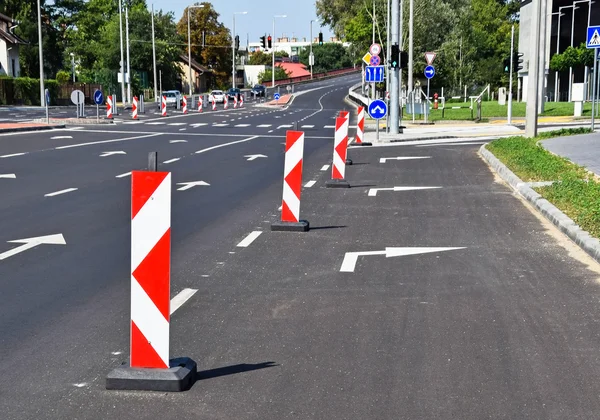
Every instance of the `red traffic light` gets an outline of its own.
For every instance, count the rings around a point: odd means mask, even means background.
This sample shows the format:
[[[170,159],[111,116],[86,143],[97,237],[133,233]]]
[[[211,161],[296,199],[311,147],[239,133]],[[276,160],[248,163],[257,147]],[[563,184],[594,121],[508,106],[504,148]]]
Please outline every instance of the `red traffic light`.
[[[272,48],[272,37],[269,35],[267,39],[268,43],[268,48]]]

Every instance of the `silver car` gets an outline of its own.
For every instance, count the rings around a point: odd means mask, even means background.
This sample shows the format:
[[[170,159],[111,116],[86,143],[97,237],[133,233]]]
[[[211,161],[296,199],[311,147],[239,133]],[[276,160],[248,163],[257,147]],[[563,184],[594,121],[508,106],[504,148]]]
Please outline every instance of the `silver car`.
[[[225,99],[225,96],[223,91],[221,90],[212,90],[209,97],[209,101],[213,102],[212,101],[212,98],[214,98],[215,102],[219,103],[223,103]]]

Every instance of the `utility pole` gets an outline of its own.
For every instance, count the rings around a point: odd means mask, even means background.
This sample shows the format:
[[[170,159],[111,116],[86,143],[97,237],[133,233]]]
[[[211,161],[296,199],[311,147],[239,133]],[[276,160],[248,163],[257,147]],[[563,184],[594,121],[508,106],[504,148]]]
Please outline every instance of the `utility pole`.
[[[313,20],[310,20],[310,48],[309,61],[311,77],[311,81],[313,78],[313,67],[314,63],[313,48],[313,37],[312,26]]]
[[[548,17],[546,13],[548,0],[541,0],[540,31],[541,36],[540,39],[539,64],[538,89],[538,113],[541,114],[545,108],[545,80],[546,76],[545,72],[546,62],[546,35],[547,21]]]
[[[528,137],[534,137],[537,135],[538,109],[538,84],[536,78],[539,74],[539,60],[535,58],[539,58],[540,38],[541,2],[544,0],[533,0],[532,5],[532,17],[530,35],[531,33],[530,44],[530,55],[533,59],[529,61],[528,78],[528,89],[526,107],[526,116],[525,135]]]
[[[121,80],[122,100],[125,104],[125,87],[124,64],[124,56],[123,37],[123,33],[122,10],[122,2],[123,1],[119,0],[119,24],[120,46],[120,58],[121,56],[120,63]],[[115,106],[116,108],[116,103]]]
[[[514,39],[514,23],[511,28],[511,41],[510,56],[509,79],[508,102],[507,118],[508,118],[507,122],[509,125],[512,124],[512,88],[513,82],[512,84],[513,78],[513,61]]]
[[[236,88],[235,83],[236,63],[236,56],[237,52],[236,50],[235,19],[235,15],[244,15],[248,13],[249,12],[245,11],[243,12],[234,12],[233,15],[233,24],[232,43],[233,47],[232,48],[232,88]]]
[[[129,37],[129,28],[128,13],[128,9],[126,6],[125,10],[126,22],[126,40],[127,74],[127,102],[131,104],[131,81],[130,64],[130,60]]]
[[[376,22],[377,18],[376,17],[375,0],[373,0],[373,18],[372,39],[372,44],[375,44],[375,32]],[[372,99],[375,100],[376,98],[376,84],[372,82]],[[378,123],[378,128],[379,126],[379,121]]]
[[[153,67],[154,89],[154,95],[155,101],[158,99],[157,80],[156,55],[155,42],[154,20],[154,12],[153,3],[152,5],[152,39],[153,61]]]
[[[391,76],[390,97],[391,101],[390,106],[390,134],[399,134],[399,91],[398,87],[399,81],[399,70],[396,66],[391,69]],[[391,21],[391,42],[399,46],[398,20],[399,16],[399,0],[392,0]],[[397,57],[392,57],[393,62]]]
[[[40,77],[40,102],[43,108],[46,104],[45,96],[44,77],[43,54],[42,35],[41,10],[40,4],[40,0],[37,0],[38,18],[38,35],[39,55]]]
[[[191,6],[188,6],[187,10],[187,14],[188,44],[188,79],[189,91],[189,95],[193,95],[192,84],[192,75],[191,52],[191,35],[190,14],[190,10]]]
[[[414,54],[413,46],[414,30],[413,26],[414,20],[414,0],[410,0],[409,5],[409,46],[408,73],[408,77],[407,90],[413,93],[413,52]]]

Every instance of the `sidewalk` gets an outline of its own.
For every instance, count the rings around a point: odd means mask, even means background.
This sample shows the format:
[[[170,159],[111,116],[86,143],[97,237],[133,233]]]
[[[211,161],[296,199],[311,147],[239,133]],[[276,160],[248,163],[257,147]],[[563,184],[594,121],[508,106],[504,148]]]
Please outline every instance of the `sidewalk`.
[[[56,124],[34,123],[0,123],[0,133],[9,133],[27,131],[31,131],[50,130],[56,128],[63,128],[66,126],[63,124]]]
[[[542,141],[540,144],[549,151],[560,156],[570,159],[572,162],[585,167],[600,177],[600,134],[596,133],[591,134],[572,136],[554,138]]]

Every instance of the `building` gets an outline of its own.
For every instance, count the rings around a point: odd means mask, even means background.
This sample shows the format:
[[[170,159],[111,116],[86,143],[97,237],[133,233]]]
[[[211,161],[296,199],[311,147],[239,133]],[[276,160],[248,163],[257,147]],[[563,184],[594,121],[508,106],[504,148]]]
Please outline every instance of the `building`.
[[[211,88],[210,84],[211,82],[212,70],[201,65],[192,58],[191,62],[192,78],[193,82],[192,89],[192,93],[198,93],[205,92]],[[186,94],[189,92],[190,82],[190,75],[187,55],[182,54],[180,57],[179,67],[181,68],[183,73],[181,82],[182,86],[182,93]]]
[[[19,46],[27,43],[12,32],[17,25],[17,22],[5,15],[0,14],[0,75],[6,75],[12,77],[19,77],[20,73],[19,56]]]
[[[545,56],[546,60],[546,97],[552,101],[556,98],[562,101],[570,100],[571,87],[569,81],[570,72],[573,83],[584,83],[586,92],[592,88],[588,70],[582,66],[573,68],[572,71],[556,72],[549,70],[549,61],[554,54],[564,52],[566,48],[572,45],[576,47],[586,42],[588,22],[591,26],[600,25],[600,4],[596,4],[594,0],[547,0]],[[518,51],[523,54],[523,68],[518,75],[522,82],[521,87],[523,101],[527,100],[528,71],[531,58],[530,54],[531,34],[531,16],[533,8],[532,0],[521,0]]]
[[[285,51],[290,56],[294,56],[299,55],[302,50],[310,47],[310,42],[305,38],[301,38],[301,39],[293,37],[291,38],[284,36],[277,39],[273,46],[276,52],[279,51]],[[250,54],[257,51],[262,51],[266,53],[271,53],[271,50],[267,48],[263,49],[260,42],[252,42],[254,43],[249,43],[248,50]],[[335,37],[331,37],[329,42],[336,43],[340,43],[346,47],[350,45],[349,43],[343,43]],[[316,36],[313,40],[313,45],[318,44],[318,39]]]

